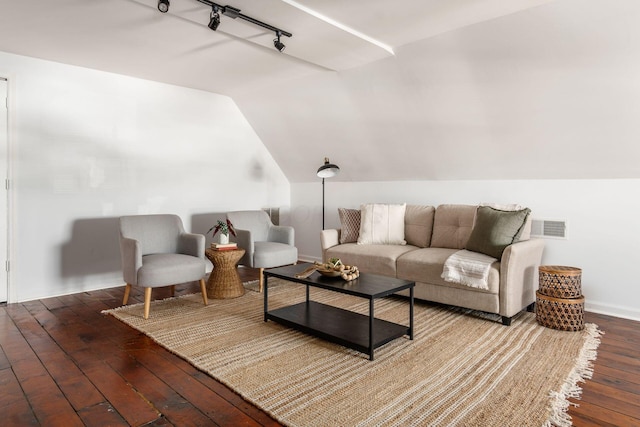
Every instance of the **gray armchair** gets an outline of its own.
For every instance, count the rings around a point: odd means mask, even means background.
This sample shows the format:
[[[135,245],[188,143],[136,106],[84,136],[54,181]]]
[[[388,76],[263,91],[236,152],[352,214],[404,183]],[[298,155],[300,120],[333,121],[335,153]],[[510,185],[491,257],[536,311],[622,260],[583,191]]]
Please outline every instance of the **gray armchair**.
[[[227,213],[227,217],[232,223],[237,234],[236,239],[239,247],[245,249],[245,254],[238,264],[260,269],[259,284],[260,293],[263,288],[263,268],[270,268],[297,263],[298,252],[294,244],[294,227],[273,225],[267,213],[261,210],[254,211],[237,211]]]
[[[203,235],[186,233],[180,218],[175,215],[139,215],[120,217],[120,243],[123,277],[126,283],[123,304],[127,304],[132,285],[145,287],[144,318],[148,319],[152,288],[156,287],[171,286],[174,294],[176,284],[195,281],[199,281],[202,293],[204,304],[207,305],[207,297],[204,279],[206,267],[206,262],[204,257],[205,247],[205,239]]]

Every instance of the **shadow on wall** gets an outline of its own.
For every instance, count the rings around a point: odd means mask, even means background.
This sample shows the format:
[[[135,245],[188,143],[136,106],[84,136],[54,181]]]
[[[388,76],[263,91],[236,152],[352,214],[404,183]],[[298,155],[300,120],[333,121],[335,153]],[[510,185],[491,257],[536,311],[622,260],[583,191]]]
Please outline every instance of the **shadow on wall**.
[[[192,215],[191,218],[191,228],[190,232],[205,235],[206,239],[205,247],[209,247],[210,243],[217,241],[218,237],[213,238],[211,234],[206,232],[212,227],[215,226],[218,220],[226,221],[226,211],[221,213],[208,213]]]
[[[102,217],[91,219],[81,219],[73,222],[71,240],[61,246],[61,276],[65,278],[117,272],[121,272],[121,266],[119,242],[119,217],[107,218]]]

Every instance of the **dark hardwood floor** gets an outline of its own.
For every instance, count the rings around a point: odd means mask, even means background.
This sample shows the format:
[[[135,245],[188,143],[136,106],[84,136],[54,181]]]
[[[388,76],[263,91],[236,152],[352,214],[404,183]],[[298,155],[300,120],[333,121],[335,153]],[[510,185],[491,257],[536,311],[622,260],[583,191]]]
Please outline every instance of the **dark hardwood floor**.
[[[0,424],[12,426],[42,425],[47,426],[173,426],[278,426],[277,422],[224,386],[157,345],[144,335],[123,324],[111,316],[101,315],[101,310],[121,306],[123,287],[8,305],[0,309]],[[640,426],[640,323],[587,312],[586,321],[598,323],[605,334],[599,349],[593,379],[583,384],[583,395],[578,407],[571,407],[570,412],[576,426]],[[257,270],[239,268],[243,280],[257,279]],[[184,285],[177,288],[176,295],[200,291],[197,285]],[[130,302],[141,302],[143,296],[139,289],[133,288]],[[154,290],[154,299],[169,296],[169,289]]]

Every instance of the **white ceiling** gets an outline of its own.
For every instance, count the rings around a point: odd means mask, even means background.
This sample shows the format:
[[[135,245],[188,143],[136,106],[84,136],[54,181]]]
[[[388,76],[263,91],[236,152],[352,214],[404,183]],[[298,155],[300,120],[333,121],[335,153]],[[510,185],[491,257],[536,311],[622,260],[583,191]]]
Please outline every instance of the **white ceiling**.
[[[234,99],[291,182],[312,181],[323,156],[330,156],[343,170],[338,179],[358,181],[440,179],[615,178],[640,177],[640,150],[636,148],[640,55],[637,47],[640,6],[633,0],[617,0],[603,4],[598,0],[349,0],[228,0],[245,14],[294,34],[281,40],[288,46],[282,54],[273,49],[274,34],[260,27],[223,15],[217,32],[207,29],[210,8],[194,0],[172,0],[168,14],[157,11],[157,0],[60,0],[44,3],[40,0],[0,0],[0,50],[9,52],[138,77],[228,95]]]
[[[211,7],[196,0],[171,0],[170,11],[164,15],[157,10],[157,0],[58,0],[45,4],[40,0],[0,0],[0,50],[40,58],[226,94],[233,94],[234,88],[305,76],[328,70],[338,71],[360,66],[393,55],[387,51],[292,5],[298,4],[393,48],[460,27],[543,3],[550,0],[428,0],[405,0],[392,2],[377,0],[352,0],[348,2],[336,0],[230,0],[230,5],[239,9],[244,14],[292,33],[292,38],[281,38],[287,46],[282,54],[273,48],[274,33],[241,19],[232,19],[222,14],[221,24],[215,33],[207,28]]]

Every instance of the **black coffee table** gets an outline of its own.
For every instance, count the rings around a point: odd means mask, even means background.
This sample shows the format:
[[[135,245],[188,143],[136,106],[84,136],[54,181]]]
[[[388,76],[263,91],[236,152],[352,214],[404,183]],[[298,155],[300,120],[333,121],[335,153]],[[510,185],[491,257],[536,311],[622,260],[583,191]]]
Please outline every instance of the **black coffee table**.
[[[370,360],[374,360],[374,350],[379,347],[397,338],[407,335],[413,341],[414,327],[414,282],[377,275],[361,273],[359,278],[349,283],[339,278],[325,277],[316,272],[307,278],[298,278],[294,276],[306,269],[312,264],[305,263],[296,265],[264,270],[264,321],[272,320],[317,337],[351,348],[369,355]],[[405,289],[410,289],[409,310],[409,327],[380,319],[374,318],[374,300],[385,297]],[[274,277],[306,285],[306,301],[270,311],[268,309],[268,277]],[[309,287],[315,287],[368,299],[369,303],[369,316],[309,300]]]

